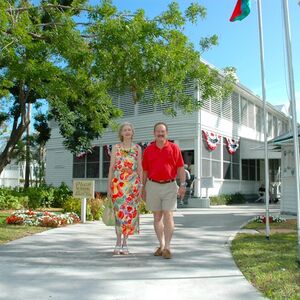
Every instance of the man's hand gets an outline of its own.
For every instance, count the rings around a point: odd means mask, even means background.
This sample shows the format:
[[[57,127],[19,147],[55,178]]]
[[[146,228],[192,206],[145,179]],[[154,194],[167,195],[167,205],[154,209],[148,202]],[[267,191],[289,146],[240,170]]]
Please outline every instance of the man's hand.
[[[186,189],[186,187],[184,186],[180,186],[178,190],[178,194],[181,200],[182,199],[183,199],[185,195]]]

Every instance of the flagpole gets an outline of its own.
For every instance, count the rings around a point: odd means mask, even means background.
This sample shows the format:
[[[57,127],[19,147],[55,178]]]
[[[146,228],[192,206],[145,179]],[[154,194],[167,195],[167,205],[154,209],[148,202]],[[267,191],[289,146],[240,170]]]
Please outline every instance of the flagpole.
[[[282,0],[283,15],[285,28],[286,51],[288,66],[289,89],[290,99],[292,114],[292,122],[293,136],[294,146],[295,168],[296,188],[297,210],[297,224],[298,246],[298,263],[300,263],[300,190],[299,183],[300,185],[299,177],[300,173],[299,166],[299,150],[298,129],[297,122],[296,105],[295,92],[293,67],[292,62],[291,39],[289,21],[288,0]]]
[[[266,228],[266,239],[270,239],[270,235],[269,212],[269,168],[268,151],[267,130],[268,132],[267,125],[267,118],[266,95],[265,81],[264,60],[264,47],[262,23],[261,2],[260,0],[257,0],[258,16],[259,31],[260,51],[261,72],[262,90],[263,108],[263,112],[264,126],[263,124],[264,132],[264,149],[265,171],[265,206]]]

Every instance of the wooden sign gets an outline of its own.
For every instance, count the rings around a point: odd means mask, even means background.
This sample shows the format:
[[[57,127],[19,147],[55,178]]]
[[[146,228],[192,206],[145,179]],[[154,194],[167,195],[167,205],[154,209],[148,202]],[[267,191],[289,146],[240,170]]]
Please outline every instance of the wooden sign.
[[[89,198],[94,198],[95,182],[94,180],[73,180],[73,197],[76,198],[86,198],[91,199]]]

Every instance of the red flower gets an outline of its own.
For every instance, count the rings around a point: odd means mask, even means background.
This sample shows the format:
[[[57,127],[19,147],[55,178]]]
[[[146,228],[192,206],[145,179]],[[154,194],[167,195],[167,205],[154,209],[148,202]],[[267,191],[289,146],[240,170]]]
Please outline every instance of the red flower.
[[[124,163],[124,167],[131,169],[133,165],[133,163],[128,160],[127,159]]]
[[[123,189],[124,184],[123,182],[119,182],[119,184],[118,181],[117,181],[112,184],[112,197],[113,199],[118,198],[123,196],[123,192],[122,187]]]
[[[134,219],[137,215],[137,210],[135,209],[132,214],[132,215]]]
[[[130,212],[134,209],[133,208],[132,206],[127,206],[127,211]]]
[[[118,217],[119,219],[123,219],[125,215],[123,211],[121,209],[118,213]]]
[[[272,223],[273,222],[273,218],[271,215],[269,218],[269,223]],[[264,215],[262,222],[263,220],[263,223],[266,223],[266,218]]]

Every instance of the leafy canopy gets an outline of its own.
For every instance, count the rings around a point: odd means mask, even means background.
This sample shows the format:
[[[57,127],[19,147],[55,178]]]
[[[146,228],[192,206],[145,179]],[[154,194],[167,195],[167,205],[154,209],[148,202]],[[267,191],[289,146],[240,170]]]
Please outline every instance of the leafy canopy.
[[[90,149],[92,140],[100,137],[104,131],[122,113],[112,104],[111,91],[121,93],[130,90],[134,102],[145,101],[145,91],[151,91],[153,95],[152,103],[171,103],[186,112],[191,112],[201,107],[202,102],[195,97],[184,94],[184,84],[188,81],[196,81],[200,88],[202,101],[209,98],[223,99],[230,93],[233,77],[230,72],[221,75],[201,61],[200,54],[182,31],[188,22],[195,24],[206,17],[206,9],[197,3],[191,3],[185,11],[180,10],[178,3],[174,2],[170,3],[167,10],[152,19],[147,18],[144,10],[140,9],[135,12],[119,11],[110,0],[102,0],[99,5],[91,6],[86,0],[43,0],[36,6],[27,0],[0,0],[0,97],[9,103],[8,108],[0,113],[0,123],[13,119],[17,126],[27,121],[25,128],[29,121],[25,116],[28,103],[35,103],[44,98],[49,102],[50,116],[57,122],[66,147],[75,154]],[[202,52],[217,44],[217,36],[203,38],[199,41]],[[175,109],[168,112],[176,115]]]

